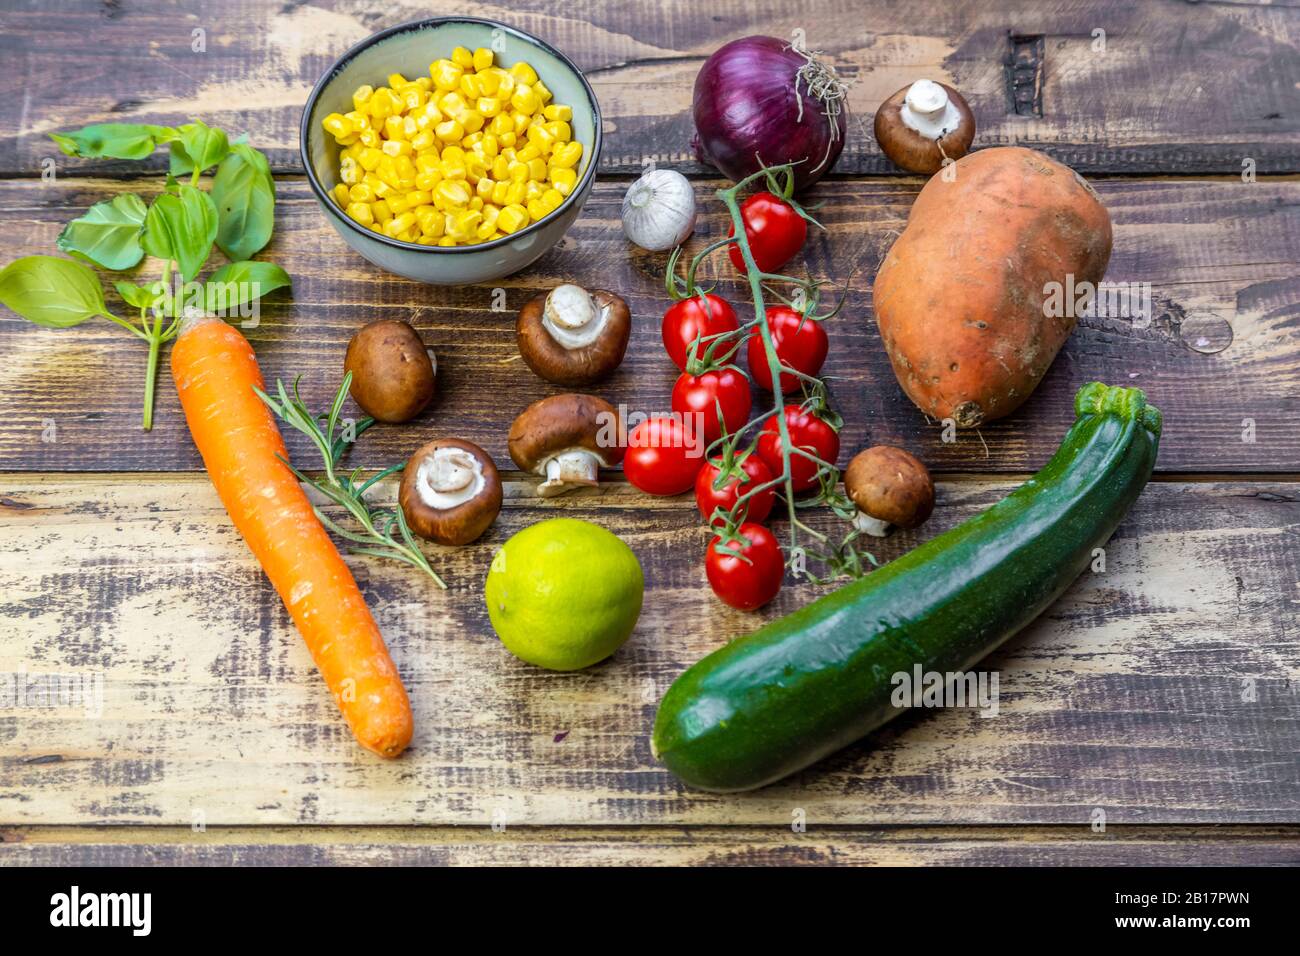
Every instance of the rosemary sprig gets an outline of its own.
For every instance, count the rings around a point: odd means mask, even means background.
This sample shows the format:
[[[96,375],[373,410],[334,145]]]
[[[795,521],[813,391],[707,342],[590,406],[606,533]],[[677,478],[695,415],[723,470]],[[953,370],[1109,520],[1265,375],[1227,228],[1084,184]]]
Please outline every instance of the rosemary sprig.
[[[334,436],[341,410],[349,390],[352,376],[350,372],[345,375],[328,412],[314,417],[299,396],[299,377],[294,380],[292,395],[278,379],[276,399],[259,389],[254,390],[279,418],[308,437],[320,452],[324,463],[324,476],[314,479],[301,472],[285,459],[281,458],[298,479],[316,489],[327,498],[347,511],[360,527],[360,533],[345,529],[314,506],[315,515],[327,529],[351,544],[351,553],[400,561],[424,571],[443,589],[446,583],[432,568],[411,532],[400,508],[372,509],[364,498],[365,493],[379,481],[404,469],[404,463],[381,470],[363,481],[363,468],[341,474],[337,468],[346,449],[375,421],[368,417],[357,422],[352,433]]]

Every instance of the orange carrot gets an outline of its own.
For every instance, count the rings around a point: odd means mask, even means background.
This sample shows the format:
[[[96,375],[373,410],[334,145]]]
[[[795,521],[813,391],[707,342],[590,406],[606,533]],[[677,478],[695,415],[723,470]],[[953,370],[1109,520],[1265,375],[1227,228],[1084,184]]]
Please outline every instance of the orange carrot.
[[[226,510],[283,601],[356,738],[365,747],[387,758],[399,755],[412,736],[412,717],[408,696],[376,624],[354,580],[293,473],[275,456],[288,454],[271,411],[253,391],[264,385],[252,348],[239,331],[220,320],[208,318],[187,326],[176,340],[171,355],[172,372],[191,434]]]

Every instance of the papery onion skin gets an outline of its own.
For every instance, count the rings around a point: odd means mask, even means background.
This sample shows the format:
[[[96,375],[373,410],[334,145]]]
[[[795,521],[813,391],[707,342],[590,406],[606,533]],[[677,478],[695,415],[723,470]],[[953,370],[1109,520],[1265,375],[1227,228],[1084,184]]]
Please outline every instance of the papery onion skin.
[[[841,100],[839,114],[828,120],[825,104],[809,94],[806,83],[796,75],[809,59],[778,38],[754,36],[733,41],[716,50],[702,66],[694,87],[693,112],[696,129],[693,146],[700,161],[712,165],[736,182],[766,166],[795,162],[795,190],[810,186],[832,169],[843,149],[848,105]],[[803,101],[801,118],[799,99]]]

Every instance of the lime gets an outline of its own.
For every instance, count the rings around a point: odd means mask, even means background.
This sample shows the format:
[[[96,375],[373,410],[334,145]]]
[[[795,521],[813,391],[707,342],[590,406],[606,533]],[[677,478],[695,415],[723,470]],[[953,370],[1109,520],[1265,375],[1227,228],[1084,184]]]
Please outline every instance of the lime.
[[[584,668],[609,656],[629,638],[640,614],[643,596],[643,575],[637,557],[619,537],[590,522],[565,517],[541,521],[513,535],[495,556],[487,577],[485,592],[491,624],[508,650],[523,661],[548,669],[566,671]]]

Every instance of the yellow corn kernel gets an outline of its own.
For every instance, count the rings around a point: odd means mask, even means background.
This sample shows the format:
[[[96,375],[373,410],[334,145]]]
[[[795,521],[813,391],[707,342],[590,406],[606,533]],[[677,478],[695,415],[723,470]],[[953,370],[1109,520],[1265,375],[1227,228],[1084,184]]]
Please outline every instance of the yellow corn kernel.
[[[486,122],[485,118],[479,113],[475,111],[467,111],[462,123],[466,133],[473,133],[478,132],[482,129]]]
[[[410,191],[404,197],[408,209],[413,209],[417,207],[432,204],[432,199],[431,192],[427,190],[422,190],[417,188]]]
[[[408,205],[404,194],[399,193],[390,196],[386,201],[388,204],[389,210],[394,216],[399,215],[407,211]]]
[[[483,96],[478,98],[476,105],[476,111],[487,119],[494,118],[500,114],[502,107],[501,101],[495,97]]]
[[[419,153],[431,149],[435,143],[435,138],[432,132],[428,130],[423,130],[412,136],[409,142],[411,147],[414,152]]]
[[[358,142],[350,145],[344,148],[340,151],[340,160],[347,158],[357,161],[364,147]]]
[[[400,95],[403,105],[404,110],[408,112],[420,109],[429,100],[429,93],[418,86],[414,84],[408,84]]]
[[[466,170],[467,178],[474,182],[487,175],[489,171],[489,165],[481,156],[471,153],[465,157],[464,163]]]
[[[530,142],[517,152],[515,158],[519,161],[527,163],[542,156],[544,152],[534,143]]]
[[[355,110],[344,114],[344,117],[356,132],[361,132],[371,128],[370,119],[369,115],[363,111],[359,110]]]
[[[396,170],[399,180],[407,184],[404,188],[412,188],[414,184],[414,178],[416,174],[416,170],[414,162],[410,156],[403,154],[394,159],[394,169]]]
[[[365,111],[366,105],[374,92],[372,86],[368,85],[362,85],[355,90],[352,95],[352,100],[355,110],[360,111]]]
[[[542,184],[531,180],[525,184],[524,202],[526,204],[531,201],[540,198],[544,190]]]
[[[382,199],[370,205],[370,207],[374,220],[382,224],[394,217],[387,201]]]
[[[389,115],[383,122],[382,128],[385,137],[389,139],[399,139],[404,138],[403,132],[404,128],[403,117],[399,115]]]
[[[464,70],[448,59],[438,59],[431,64],[429,72],[435,88],[440,91],[450,91],[456,89]]]
[[[496,222],[500,215],[496,211],[495,207],[488,207],[483,210],[483,220],[475,232],[475,237],[480,241],[484,241],[496,231]],[[492,214],[489,219],[489,210]]]
[[[494,52],[490,49],[481,47],[474,50],[471,58],[472,66],[475,71],[483,71],[488,69],[493,66],[494,60]]]
[[[527,205],[527,210],[531,218],[535,221],[543,218],[550,212],[539,199],[531,199]]]
[[[431,78],[428,76],[419,76],[413,82],[426,92],[431,92],[433,86]]]
[[[463,163],[466,154],[463,148],[454,144],[449,144],[442,149],[441,158],[442,162],[452,162]]]
[[[561,143],[567,142],[571,140],[572,134],[570,124],[564,121],[550,121],[541,126],[556,142]]]
[[[428,237],[435,238],[441,237],[444,233],[445,227],[445,215],[431,206],[424,206],[415,210],[418,225],[422,234]]]
[[[394,193],[395,188],[376,176],[376,182],[370,184],[375,194],[377,200],[383,200]]]
[[[508,131],[497,135],[499,144],[503,147],[510,148],[515,146],[517,139],[516,135],[513,130]]]
[[[382,142],[382,137],[378,130],[373,128],[362,131],[359,135],[359,141],[362,146],[370,148],[378,148]]]
[[[477,144],[477,150],[487,160],[490,162],[495,159],[499,151],[498,142],[495,136],[489,133],[485,134],[480,133],[481,138]]]
[[[462,181],[445,179],[435,187],[433,194],[434,204],[439,208],[444,210],[467,207],[471,197],[468,186]]]
[[[526,184],[523,182],[517,182],[511,181],[508,186],[504,199],[504,205],[521,205],[526,198]]]
[[[540,158],[529,160],[526,165],[528,170],[528,174],[530,179],[538,182],[545,181],[548,175],[548,169],[546,161]]]
[[[517,136],[523,136],[530,123],[531,118],[528,114],[516,111],[511,114],[514,131]]]
[[[448,224],[447,232],[454,237],[460,239],[466,238],[474,232],[482,221],[482,213],[476,210],[466,210],[457,214],[452,215]]]
[[[509,99],[517,85],[515,78],[508,71],[500,70],[498,74],[499,82],[496,95],[501,98],[505,99]]]
[[[582,143],[572,142],[556,146],[552,151],[550,158],[550,165],[564,169],[570,169],[575,166],[580,159],[583,151]]]
[[[480,95],[484,97],[496,97],[500,90],[501,79],[499,74],[493,70],[489,70],[476,74],[479,83]]]
[[[468,205],[468,208],[472,210],[481,211],[486,204],[482,198],[476,195],[470,198]]]
[[[349,191],[349,199],[353,202],[369,203],[377,200],[374,190],[369,184],[362,182],[351,187]]]
[[[549,103],[553,98],[553,93],[540,80],[533,84],[533,89],[538,97],[540,103],[544,105]]]
[[[515,183],[521,183],[526,182],[529,177],[529,170],[527,164],[516,160],[507,164],[507,175],[510,180]]]
[[[322,122],[325,131],[338,138],[347,137],[357,132],[343,115],[338,113],[331,113],[326,116]]]
[[[455,161],[443,160],[441,165],[440,170],[445,181],[462,181],[467,179],[467,170],[464,161]]]
[[[414,213],[406,212],[394,217],[384,224],[384,233],[391,238],[397,238],[411,228],[417,225],[416,217]]]
[[[569,106],[563,105],[552,104],[544,107],[543,114],[547,120],[568,122],[572,120],[572,110]]]
[[[414,152],[411,143],[403,139],[389,139],[384,142],[382,148],[382,152],[390,157],[409,156]]]
[[[437,101],[437,105],[444,115],[454,118],[468,109],[468,103],[458,91],[450,91],[443,94]]]
[[[360,182],[361,176],[360,168],[354,159],[344,158],[340,164],[340,181],[350,186]]]
[[[528,84],[519,84],[510,98],[510,103],[514,110],[522,114],[529,115],[534,114],[540,105],[536,94]],[[521,132],[517,120],[516,122],[516,130]]]
[[[438,239],[436,245],[443,247],[449,247],[457,245],[457,241],[449,236],[443,236],[442,238]]]
[[[364,225],[370,225],[374,220],[372,206],[359,202],[348,204],[345,210],[347,215],[355,221]]]
[[[388,87],[395,89],[399,87],[404,86],[409,82],[402,74],[395,72],[388,75],[387,80]]]
[[[492,199],[493,190],[496,184],[493,180],[485,176],[481,176],[475,184],[475,193],[489,203]]]
[[[511,66],[508,71],[511,76],[517,81],[522,84],[532,85],[538,82],[538,76],[534,69],[526,62],[521,61]]]
[[[498,181],[493,183],[490,201],[497,206],[504,206],[506,203],[507,192],[510,184],[506,182]]]
[[[464,136],[464,130],[460,123],[453,120],[448,120],[438,124],[435,128],[435,133],[438,139],[444,142],[457,142]]]
[[[498,137],[505,133],[514,131],[513,121],[508,113],[500,113],[492,119],[488,126],[487,131],[491,134]]]
[[[382,122],[394,112],[391,102],[382,89],[369,98],[365,105],[365,109],[372,118],[372,124],[376,121]]]
[[[339,182],[330,193],[339,206],[346,208],[350,200],[350,191],[348,185]]]
[[[527,211],[523,206],[516,204],[510,204],[503,208],[497,219],[497,227],[502,233],[511,234],[528,225],[529,217]]]
[[[436,170],[417,173],[415,180],[415,188],[420,191],[432,192],[443,179],[442,174],[440,170]]]
[[[491,169],[491,174],[492,178],[500,181],[509,179],[510,174],[509,170],[510,162],[504,155],[498,155],[494,160]]]
[[[454,64],[464,70],[470,70],[474,69],[474,60],[472,52],[466,48],[461,46],[456,46],[451,53],[451,59]]]
[[[470,73],[466,73],[461,77],[458,87],[459,92],[469,101],[477,100],[482,94],[482,90],[481,83],[477,75]]]
[[[545,190],[540,198],[543,204],[546,205],[549,211],[553,211],[564,203],[565,196],[553,187]]]

